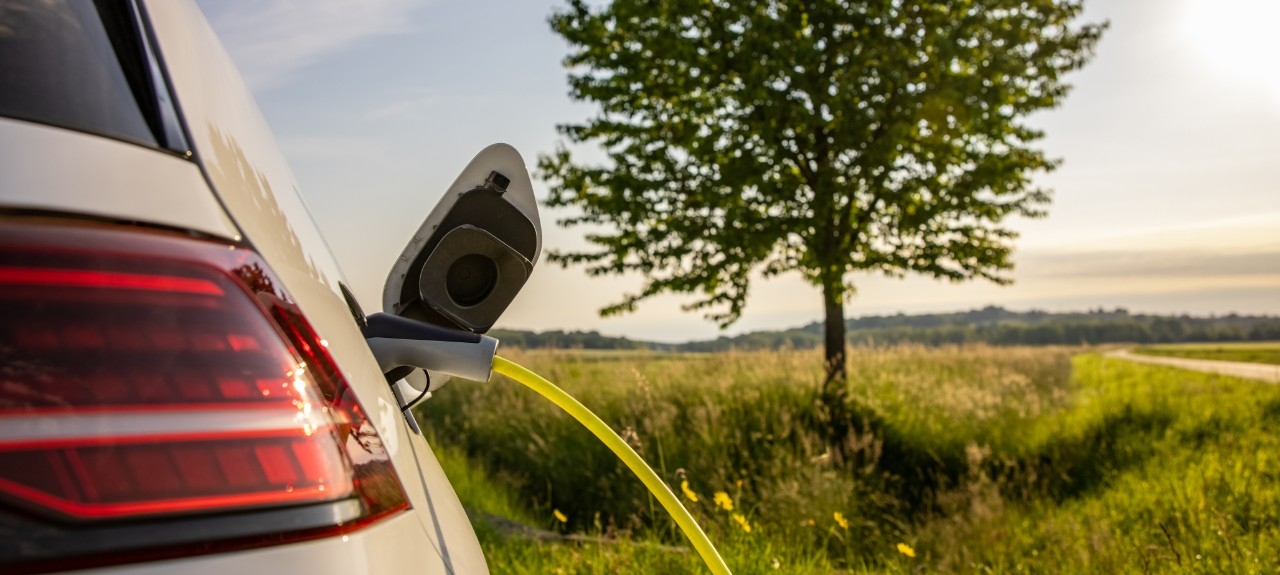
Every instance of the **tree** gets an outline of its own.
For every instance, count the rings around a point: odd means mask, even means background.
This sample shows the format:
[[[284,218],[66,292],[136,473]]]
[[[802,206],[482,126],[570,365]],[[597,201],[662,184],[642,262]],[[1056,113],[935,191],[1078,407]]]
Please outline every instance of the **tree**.
[[[1044,135],[1024,122],[1029,113],[1057,106],[1069,89],[1062,76],[1086,64],[1106,25],[1077,23],[1083,8],[1080,0],[616,0],[600,9],[572,0],[548,20],[571,47],[566,61],[572,98],[599,104],[600,112],[584,123],[557,126],[571,144],[599,143],[609,159],[603,165],[578,161],[565,143],[538,159],[539,174],[550,184],[549,206],[579,208],[561,224],[601,226],[587,237],[593,249],[549,254],[560,265],[585,264],[590,275],[638,272],[646,279],[641,290],[600,311],[606,315],[634,310],[641,300],[666,292],[700,295],[688,307],[727,327],[741,315],[753,271],[770,276],[794,270],[821,290],[824,305],[825,393],[828,408],[843,401],[845,384],[845,301],[854,291],[851,273],[918,274],[955,281],[981,278],[1007,284],[1015,232],[1001,225],[1009,215],[1040,217],[1051,193],[1032,184],[1031,175],[1059,165],[1032,145]]]

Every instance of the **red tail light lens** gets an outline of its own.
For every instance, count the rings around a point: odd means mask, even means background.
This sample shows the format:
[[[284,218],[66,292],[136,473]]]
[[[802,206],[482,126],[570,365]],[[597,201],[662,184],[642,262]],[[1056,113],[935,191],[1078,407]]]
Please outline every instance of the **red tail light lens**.
[[[312,329],[261,260],[245,248],[158,233],[96,228],[4,223],[0,225],[0,500],[29,511],[63,520],[90,521],[182,514],[214,513],[357,498],[362,503],[362,522],[408,507],[406,499],[375,430]]]

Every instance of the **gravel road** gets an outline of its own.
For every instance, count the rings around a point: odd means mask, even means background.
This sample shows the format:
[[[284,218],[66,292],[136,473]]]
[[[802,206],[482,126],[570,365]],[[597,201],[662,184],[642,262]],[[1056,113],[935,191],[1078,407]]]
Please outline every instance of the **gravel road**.
[[[1131,353],[1128,349],[1106,353],[1107,357],[1122,359],[1142,363],[1154,364],[1257,380],[1265,381],[1271,383],[1280,383],[1280,365],[1275,365],[1252,363],[1151,356]]]

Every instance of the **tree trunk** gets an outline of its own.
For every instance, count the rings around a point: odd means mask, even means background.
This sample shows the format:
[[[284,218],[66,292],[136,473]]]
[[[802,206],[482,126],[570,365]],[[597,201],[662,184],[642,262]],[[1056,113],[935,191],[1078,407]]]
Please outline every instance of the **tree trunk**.
[[[851,426],[847,402],[848,395],[846,365],[846,334],[844,312],[842,283],[838,282],[824,282],[823,292],[825,313],[824,324],[824,380],[820,397],[822,413],[824,417],[833,453],[838,459],[843,457],[842,451]]]
[[[830,285],[823,289],[825,304],[824,333],[824,361],[825,375],[823,387],[824,395],[839,391],[843,392],[846,386],[846,331],[843,304],[843,294]]]

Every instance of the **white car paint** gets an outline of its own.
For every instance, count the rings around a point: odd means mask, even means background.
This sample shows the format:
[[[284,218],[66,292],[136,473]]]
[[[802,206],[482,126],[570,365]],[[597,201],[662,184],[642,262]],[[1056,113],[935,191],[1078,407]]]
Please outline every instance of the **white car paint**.
[[[297,184],[252,96],[226,52],[194,2],[187,0],[146,1],[145,8],[194,151],[220,201],[251,244],[283,280],[307,319],[329,343],[329,351],[365,405],[396,401],[338,289],[342,274],[299,195]],[[435,552],[432,558],[421,545],[406,547],[403,571],[487,573],[484,557],[463,509],[439,465],[420,465],[422,460],[435,461],[422,437],[412,433],[402,419],[396,419],[395,431],[408,438],[411,448],[395,452],[393,462]]]
[[[84,213],[105,218],[156,224],[191,230],[232,241],[240,240],[240,232],[214,196],[210,194],[199,167],[190,161],[143,147],[93,135],[0,117],[0,203],[5,206]],[[49,158],[67,158],[62,165],[50,165]]]
[[[424,552],[435,554],[439,551],[421,549],[424,538],[421,524],[408,515],[402,515],[345,536],[239,552],[205,555],[187,558],[148,562],[77,572],[96,575],[237,575],[253,573],[272,574],[297,573],[312,575],[336,574],[349,575],[386,575],[406,573],[484,573],[460,568],[444,571],[423,558]]]

